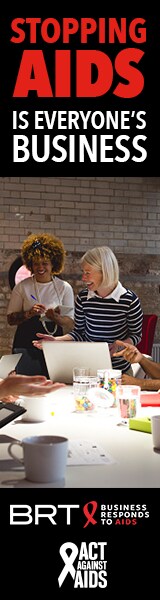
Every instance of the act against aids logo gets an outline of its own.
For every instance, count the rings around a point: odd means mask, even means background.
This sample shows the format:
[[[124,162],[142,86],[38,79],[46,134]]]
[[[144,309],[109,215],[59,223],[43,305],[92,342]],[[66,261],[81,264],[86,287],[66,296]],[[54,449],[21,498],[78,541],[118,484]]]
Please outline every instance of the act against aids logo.
[[[61,587],[69,576],[74,583],[73,588],[103,588],[107,587],[107,561],[105,557],[105,553],[107,542],[100,542],[90,542],[88,545],[86,542],[82,542],[79,548],[75,543],[69,542],[64,543],[60,548],[59,552],[64,564],[63,568],[58,578],[59,587]],[[74,565],[76,560],[76,566]]]

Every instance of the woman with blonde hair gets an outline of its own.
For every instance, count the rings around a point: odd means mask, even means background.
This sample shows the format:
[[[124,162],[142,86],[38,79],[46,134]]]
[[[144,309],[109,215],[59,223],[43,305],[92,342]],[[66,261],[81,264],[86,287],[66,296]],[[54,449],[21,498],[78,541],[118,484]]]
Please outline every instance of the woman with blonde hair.
[[[23,351],[23,356],[20,360],[16,371],[25,375],[41,374],[47,376],[48,375],[42,351],[40,354],[33,346],[32,341],[37,332],[46,332],[52,336],[61,335],[70,331],[74,323],[74,295],[71,285],[67,282],[57,277],[63,271],[65,256],[65,250],[62,241],[53,235],[45,233],[40,233],[36,234],[31,234],[23,243],[21,253],[24,264],[31,273],[31,276],[21,281],[13,288],[7,312],[7,318],[9,325],[17,327],[13,343],[13,352]]]
[[[119,268],[117,259],[112,250],[108,246],[89,249],[82,257],[80,261],[82,272],[82,280],[85,285],[84,289],[78,294],[75,305],[75,327],[68,334],[56,338],[56,341],[62,340],[67,341],[85,341],[94,342],[99,341],[108,342],[112,359],[112,366],[125,372],[130,370],[130,363],[122,357],[112,357],[118,348],[115,340],[120,339],[136,346],[141,339],[142,331],[142,323],[143,315],[139,299],[135,293],[129,289],[125,288],[119,281]],[[41,347],[41,342],[34,342],[35,347]],[[38,337],[45,339],[52,339],[45,336],[37,334]]]

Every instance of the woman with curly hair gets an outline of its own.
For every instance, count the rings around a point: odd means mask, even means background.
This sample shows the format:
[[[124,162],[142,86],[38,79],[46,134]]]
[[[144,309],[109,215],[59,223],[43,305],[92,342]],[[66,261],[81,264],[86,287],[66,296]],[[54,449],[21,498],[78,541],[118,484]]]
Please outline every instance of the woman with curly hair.
[[[140,342],[142,334],[142,326],[143,314],[139,298],[133,291],[123,286],[119,280],[119,267],[117,259],[112,250],[106,246],[89,249],[82,257],[80,261],[82,272],[82,280],[84,284],[84,288],[78,294],[75,304],[75,326],[73,330],[62,336],[58,336],[55,341],[70,341],[107,342],[109,346],[112,363],[112,367],[120,370],[124,373],[132,374],[131,365],[123,356],[116,357],[115,353],[119,348],[117,342],[118,337],[126,343],[135,346]],[[39,332],[36,336],[40,338],[40,341],[33,341],[34,347],[41,348],[41,343],[43,339],[53,341],[55,340]]]
[[[65,252],[63,244],[60,239],[51,234],[43,233],[38,234],[31,234],[23,243],[21,253],[24,264],[31,273],[31,276],[23,280],[13,288],[7,312],[7,318],[9,325],[17,327],[13,343],[13,352],[23,351],[23,355],[16,370],[19,373],[26,375],[32,375],[36,374],[48,375],[43,355],[43,353],[34,348],[32,342],[37,332],[45,333],[46,332],[52,336],[61,335],[71,330],[74,322],[74,295],[71,285],[67,282],[57,277],[62,271],[64,266]]]

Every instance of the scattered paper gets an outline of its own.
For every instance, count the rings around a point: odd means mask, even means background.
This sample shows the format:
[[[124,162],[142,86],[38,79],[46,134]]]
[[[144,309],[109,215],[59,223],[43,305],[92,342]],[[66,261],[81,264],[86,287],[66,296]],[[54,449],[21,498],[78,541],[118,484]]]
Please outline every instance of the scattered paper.
[[[79,465],[89,465],[112,464],[117,461],[113,458],[110,454],[105,452],[105,451],[101,446],[94,442],[88,441],[83,441],[85,440],[79,441],[76,440],[69,443],[69,449],[67,463],[68,466]]]

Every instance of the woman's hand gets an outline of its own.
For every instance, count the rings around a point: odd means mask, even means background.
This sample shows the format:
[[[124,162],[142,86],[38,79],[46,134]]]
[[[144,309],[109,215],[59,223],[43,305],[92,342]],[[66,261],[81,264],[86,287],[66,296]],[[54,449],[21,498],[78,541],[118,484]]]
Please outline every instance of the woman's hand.
[[[25,311],[23,310],[22,310],[18,312],[8,314],[7,317],[8,324],[11,326],[19,325],[27,320],[31,319],[33,317],[38,316],[45,312],[46,309],[44,305],[43,304],[35,303],[30,309]]]
[[[3,400],[6,396],[10,395],[10,391],[17,396],[22,395],[28,396],[41,395],[39,396],[55,391],[60,388],[66,385],[58,382],[53,383],[52,381],[48,380],[43,376],[35,376],[11,375],[6,378],[0,382],[0,398]],[[14,400],[16,399],[13,395]]]
[[[122,356],[129,362],[132,364],[136,363],[140,363],[143,357],[143,356],[136,347],[131,344],[126,343],[120,340],[116,340],[116,345],[122,348],[123,346],[124,348],[125,349],[121,349],[119,352],[114,352],[113,356],[117,357]]]
[[[44,341],[48,341],[53,342],[57,339],[53,337],[53,336],[41,333],[37,333],[36,335],[41,339],[39,340],[33,340],[32,342],[33,346],[41,350],[42,348],[42,342]]]
[[[57,309],[49,308],[47,309],[45,313],[46,317],[52,321],[54,321],[57,325],[59,322],[61,317],[60,316],[60,308],[58,307],[55,308]]]
[[[37,303],[35,304],[34,304],[30,310],[26,311],[27,315],[28,313],[28,318],[33,318],[31,317],[37,316],[45,312],[46,311],[46,307],[42,304]]]
[[[8,403],[12,403],[16,401],[19,397],[18,395],[10,395],[6,396],[3,396],[3,402]]]

